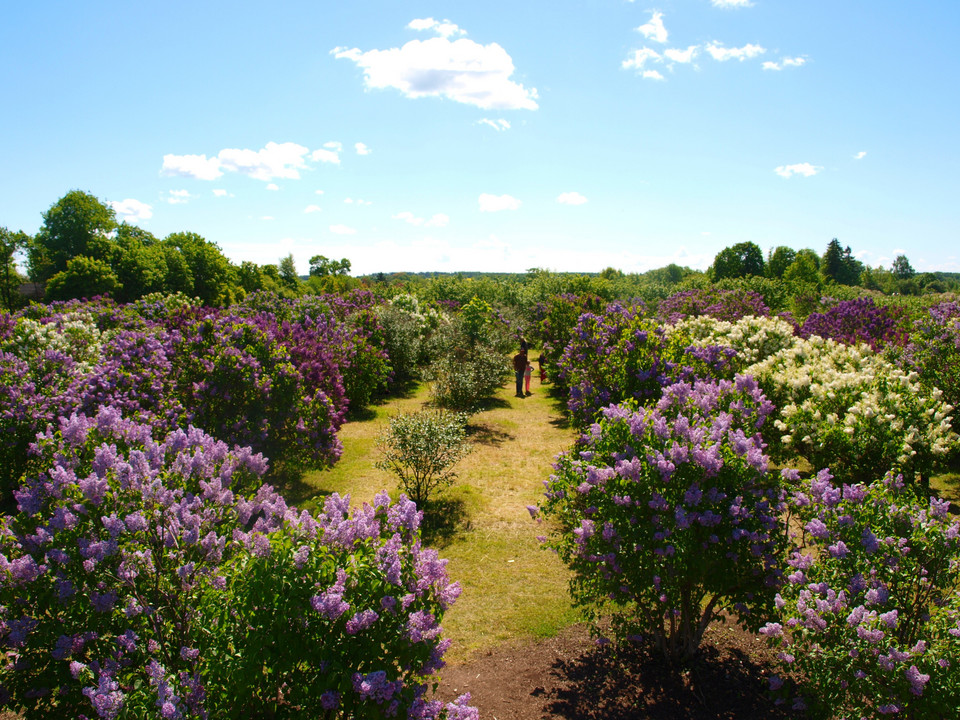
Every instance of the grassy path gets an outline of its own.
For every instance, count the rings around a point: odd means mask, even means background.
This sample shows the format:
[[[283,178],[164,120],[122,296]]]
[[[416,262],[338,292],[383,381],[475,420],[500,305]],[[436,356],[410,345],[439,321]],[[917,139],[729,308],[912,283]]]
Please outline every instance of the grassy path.
[[[431,543],[448,562],[449,577],[461,583],[464,593],[444,618],[445,637],[454,640],[447,661],[456,662],[475,652],[487,650],[509,639],[550,636],[576,620],[567,591],[567,571],[554,554],[540,548],[536,536],[544,532],[530,517],[525,506],[537,504],[554,457],[571,445],[575,435],[563,422],[554,402],[535,378],[532,387],[534,394],[524,399],[513,397],[513,381],[503,387],[483,411],[471,417],[468,430],[474,449],[457,467],[459,479],[440,496],[439,510],[444,514],[445,528],[429,537]],[[370,502],[376,493],[387,488],[396,497],[396,478],[373,466],[378,457],[375,441],[393,414],[420,409],[428,400],[428,389],[422,386],[412,395],[372,408],[363,419],[347,423],[340,432],[345,452],[335,468],[306,475],[292,500],[307,507],[332,492],[349,493],[354,504]]]

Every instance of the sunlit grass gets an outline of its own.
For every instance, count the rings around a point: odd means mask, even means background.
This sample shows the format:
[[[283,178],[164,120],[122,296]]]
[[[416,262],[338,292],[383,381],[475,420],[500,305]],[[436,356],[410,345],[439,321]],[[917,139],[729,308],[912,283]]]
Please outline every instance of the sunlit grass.
[[[575,435],[560,419],[555,404],[536,380],[532,385],[533,395],[523,399],[513,397],[512,378],[480,412],[471,416],[467,431],[474,451],[457,465],[458,480],[428,510],[424,536],[448,561],[448,575],[462,585],[464,593],[444,617],[445,636],[454,641],[447,660],[456,661],[473,652],[485,650],[510,639],[551,636],[578,619],[567,592],[568,571],[554,554],[542,549],[535,536],[547,533],[530,518],[525,506],[538,503],[555,455],[571,446]],[[375,407],[361,420],[346,423],[339,434],[345,450],[339,463],[332,469],[307,474],[300,485],[301,505],[314,506],[331,493],[350,494],[353,505],[368,502],[382,489],[398,494],[396,477],[375,467],[378,456],[376,437],[385,430],[390,415],[422,409],[429,400],[428,387],[422,386],[409,396]]]

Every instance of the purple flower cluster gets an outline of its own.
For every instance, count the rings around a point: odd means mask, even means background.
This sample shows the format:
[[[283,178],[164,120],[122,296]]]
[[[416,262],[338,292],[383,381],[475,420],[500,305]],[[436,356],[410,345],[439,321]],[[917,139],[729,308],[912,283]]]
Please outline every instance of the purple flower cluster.
[[[856,299],[841,301],[823,312],[810,314],[799,329],[797,335],[806,338],[815,335],[851,345],[866,344],[876,351],[891,345],[903,345],[908,341],[909,329],[906,315],[901,308],[890,306],[877,306],[869,296]]]
[[[776,599],[778,622],[769,622],[760,631],[777,647],[784,670],[817,680],[806,701],[829,715],[841,707],[852,716],[869,715],[873,707],[914,717],[948,717],[960,703],[960,690],[955,681],[960,654],[960,521],[949,516],[947,504],[934,498],[921,505],[904,488],[903,479],[892,475],[869,485],[835,485],[829,471],[823,470],[794,493],[789,502],[805,532],[795,537],[785,573],[785,581]]]
[[[708,289],[697,289],[678,292],[661,301],[657,309],[657,315],[664,323],[673,324],[685,318],[707,315],[720,320],[734,322],[745,316],[768,316],[770,311],[760,295],[754,292],[740,289],[723,289],[712,287]]]
[[[648,635],[667,656],[683,661],[695,654],[705,628],[717,611],[736,608],[742,621],[757,623],[772,602],[780,537],[778,516],[784,507],[777,475],[771,471],[758,430],[773,409],[751,377],[739,376],[733,381],[679,383],[666,387],[657,405],[646,409],[623,405],[607,407],[574,451],[560,456],[539,510],[545,518],[557,520],[563,527],[548,543],[576,573],[570,588],[579,603],[610,601],[615,605],[614,630],[621,637]]]

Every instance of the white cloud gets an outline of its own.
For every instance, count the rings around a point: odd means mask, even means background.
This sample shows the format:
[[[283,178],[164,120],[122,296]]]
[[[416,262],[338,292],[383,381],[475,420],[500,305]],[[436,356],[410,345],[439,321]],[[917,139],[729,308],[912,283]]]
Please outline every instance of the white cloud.
[[[731,59],[735,59],[741,61],[753,58],[766,52],[765,48],[761,46],[753,44],[748,44],[740,48],[724,48],[720,42],[713,41],[704,48],[715,60],[723,62]]]
[[[587,203],[589,199],[577,192],[564,192],[559,195],[556,200],[557,203],[569,205],[581,205]]]
[[[866,151],[861,151],[854,155],[854,159],[860,160],[861,159],[865,157],[867,153]]]
[[[713,6],[721,8],[751,7],[752,3],[748,0],[711,0]]]
[[[217,197],[227,197],[229,192],[225,189],[213,189],[213,194]]]
[[[407,98],[441,97],[487,109],[537,109],[537,91],[510,80],[515,68],[511,56],[497,43],[482,45],[464,37],[453,41],[446,37],[436,37],[424,41],[413,40],[398,48],[365,51],[355,48],[335,47],[331,52],[336,58],[350,60],[363,70],[366,87],[375,89],[392,88],[399,89]]]
[[[699,47],[695,45],[689,47],[685,50],[673,49],[666,49],[663,54],[666,59],[672,62],[687,64],[693,61],[699,53]]]
[[[162,176],[172,176],[189,177],[202,180],[213,180],[222,176],[218,159],[214,157],[208,159],[205,154],[201,155],[181,155],[165,154],[161,171]]]
[[[481,194],[478,199],[480,212],[495,212],[503,210],[517,210],[521,205],[521,201],[507,194],[498,196],[490,194]]]
[[[184,204],[188,202],[191,196],[188,190],[172,190],[168,192],[167,202],[170,204]]]
[[[449,223],[450,218],[447,214],[439,213],[432,216],[431,219],[426,222],[426,227],[446,227]]]
[[[318,149],[311,152],[310,159],[314,161],[339,165],[340,161],[338,151],[327,149]]]
[[[119,218],[123,221],[133,221],[146,220],[152,218],[152,206],[137,200],[128,198],[121,201],[109,201],[107,204],[112,207]]]
[[[665,79],[663,75],[658,71],[654,70],[644,70],[641,76],[644,78],[663,81]]]
[[[787,67],[799,67],[805,64],[806,60],[803,56],[800,56],[792,58],[783,58],[780,63],[770,61],[764,62],[762,66],[764,70],[770,70],[777,71]]]
[[[306,168],[305,157],[309,151],[307,147],[291,142],[281,143],[269,142],[262,149],[257,151],[246,149],[224,149],[218,154],[217,159],[222,169],[237,172],[259,180],[268,181],[276,178],[299,179],[299,170]]]
[[[323,190],[317,190],[316,189],[315,194],[319,195],[323,195],[325,191]]]
[[[271,221],[275,220],[275,216],[270,216],[264,215],[266,216],[261,216],[260,220],[267,221]]]
[[[665,43],[668,37],[668,33],[662,21],[663,14],[658,11],[654,11],[649,22],[636,29],[647,38],[655,42],[661,43]]]
[[[340,235],[352,235],[357,233],[356,229],[342,224],[338,224],[329,226],[329,232]]]
[[[784,178],[789,178],[794,175],[801,175],[806,177],[810,177],[820,172],[823,168],[819,166],[815,166],[809,163],[799,163],[796,164],[775,167],[774,172]]]
[[[404,211],[391,216],[394,219],[402,220],[412,225],[419,226],[424,223],[424,219],[416,216],[411,212],[407,211]]]
[[[279,186],[274,183],[269,183],[266,187],[267,190],[272,191],[278,191],[280,190]]]
[[[314,204],[310,204],[304,209],[303,213],[311,213],[322,212],[322,208],[318,205]]]
[[[354,144],[355,150],[358,155],[365,156],[371,154],[372,150],[362,142],[358,142]]]
[[[333,150],[338,153],[341,152],[343,147],[341,142],[337,141],[330,141],[323,144],[323,147],[329,149]]]
[[[622,62],[623,69],[635,69],[639,71],[643,69],[647,61],[662,62],[662,56],[654,50],[645,47],[641,49],[633,51],[633,56],[628,58]]]
[[[355,199],[349,197],[343,200],[345,204],[352,204],[360,206],[368,206],[373,204],[373,201],[366,200],[362,199]]]
[[[444,38],[448,38],[454,35],[466,35],[465,31],[461,29],[455,24],[446,19],[441,22],[437,21],[431,18],[416,19],[411,21],[407,26],[409,29],[418,30],[432,30]]]
[[[484,118],[476,122],[479,124],[486,125],[498,131],[506,130],[510,129],[511,125],[510,122],[504,119],[492,119]]]

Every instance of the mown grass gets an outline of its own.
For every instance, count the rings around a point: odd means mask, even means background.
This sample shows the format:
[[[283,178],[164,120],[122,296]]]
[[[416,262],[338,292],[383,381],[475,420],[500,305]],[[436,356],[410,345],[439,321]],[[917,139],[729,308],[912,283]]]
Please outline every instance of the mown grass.
[[[458,480],[425,509],[424,537],[448,562],[448,575],[462,585],[464,593],[444,617],[445,636],[454,641],[446,659],[454,662],[514,638],[549,637],[578,619],[567,590],[568,571],[554,554],[542,549],[536,537],[546,532],[532,520],[525,507],[538,502],[556,454],[571,447],[575,433],[561,420],[555,403],[535,379],[532,395],[523,399],[513,397],[513,380],[469,420],[468,433],[474,451],[457,465]],[[339,463],[332,469],[307,474],[294,491],[303,506],[317,505],[330,493],[350,494],[353,505],[368,502],[383,488],[398,495],[396,477],[375,467],[378,456],[375,439],[385,428],[391,415],[421,409],[429,400],[428,388],[424,385],[409,395],[372,408],[363,418],[346,423],[339,434],[345,450]]]

